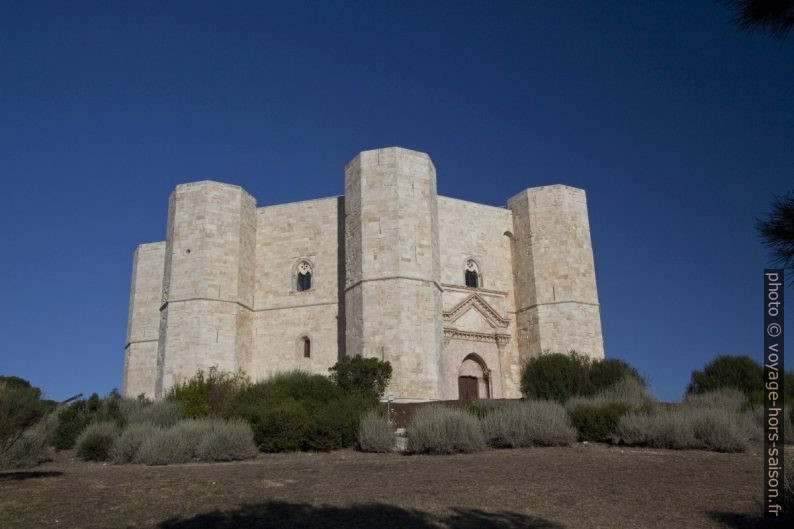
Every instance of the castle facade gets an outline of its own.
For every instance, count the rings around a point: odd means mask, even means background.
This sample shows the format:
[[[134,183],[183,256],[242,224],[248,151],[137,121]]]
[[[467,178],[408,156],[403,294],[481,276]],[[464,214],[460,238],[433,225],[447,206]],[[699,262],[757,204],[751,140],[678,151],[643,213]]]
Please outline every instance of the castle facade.
[[[139,245],[134,256],[123,378],[123,395],[159,397],[170,387],[200,370],[243,371],[255,381],[292,368],[323,374],[344,355],[360,355],[390,361],[394,372],[387,392],[402,401],[519,397],[522,362],[545,351],[575,351],[603,359],[603,344],[585,191],[562,185],[529,188],[510,198],[505,209],[436,195],[436,170],[428,155],[397,147],[360,152],[345,168],[345,196],[257,208],[256,200],[239,186],[207,181],[178,185],[170,197],[166,241]]]

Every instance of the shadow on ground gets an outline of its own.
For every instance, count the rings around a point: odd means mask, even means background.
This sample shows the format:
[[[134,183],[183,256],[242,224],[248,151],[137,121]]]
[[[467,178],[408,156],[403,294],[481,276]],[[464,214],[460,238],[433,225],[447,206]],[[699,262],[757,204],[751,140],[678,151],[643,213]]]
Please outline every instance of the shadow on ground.
[[[270,502],[254,505],[247,505],[235,510],[210,512],[185,519],[172,519],[164,521],[158,526],[162,529],[201,529],[205,528],[222,529],[242,528],[271,529],[291,529],[299,527],[326,528],[431,529],[563,529],[562,525],[543,519],[512,512],[489,512],[467,509],[453,509],[451,515],[438,517],[416,510],[409,510],[382,504],[369,504],[347,507],[325,506],[279,502]]]
[[[17,472],[0,472],[0,481],[20,481],[28,479],[50,477],[54,477],[63,475],[63,472],[57,471],[21,471]]]
[[[709,515],[715,520],[723,524],[726,528],[735,529],[762,529],[785,528],[792,527],[793,520],[789,517],[779,520],[764,520],[763,516],[745,513],[715,512],[709,512]]]

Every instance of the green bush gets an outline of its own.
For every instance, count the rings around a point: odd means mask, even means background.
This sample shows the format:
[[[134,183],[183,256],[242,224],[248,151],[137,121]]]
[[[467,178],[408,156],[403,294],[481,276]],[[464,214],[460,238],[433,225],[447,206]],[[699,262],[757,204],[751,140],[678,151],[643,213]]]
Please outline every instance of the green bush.
[[[691,375],[691,380],[686,392],[698,394],[728,388],[734,388],[749,396],[756,402],[762,403],[763,381],[763,367],[751,358],[747,356],[738,356],[720,355],[706,365],[702,371],[694,370]]]
[[[111,451],[119,434],[118,426],[114,423],[110,422],[98,422],[89,425],[83,430],[76,441],[77,451],[77,455],[85,461],[106,461],[110,459]]]
[[[157,427],[149,423],[138,423],[127,425],[116,439],[110,452],[110,458],[114,463],[119,464],[131,463],[136,460],[139,449],[143,442],[151,437],[158,431]]]
[[[640,386],[645,387],[646,383],[637,370],[626,362],[618,359],[605,359],[591,362],[589,368],[589,377],[593,392],[595,393],[614,387],[622,381],[626,379],[632,379],[638,382]]]
[[[3,377],[0,381],[0,458],[15,446],[27,430],[35,425],[44,415],[47,410],[47,405],[40,398],[41,393],[39,389],[33,387],[26,381],[17,377]]]
[[[311,421],[311,415],[301,403],[294,401],[286,401],[277,405],[265,404],[245,410],[243,418],[248,421],[254,431],[255,441],[260,450],[266,452],[277,452],[296,451],[302,448],[305,435]]]
[[[271,452],[302,450],[326,451],[354,444],[359,425],[360,415],[375,405],[370,396],[354,393],[348,395],[326,377],[300,372],[291,372],[278,375],[265,381],[254,384],[238,393],[229,404],[229,416],[245,419],[252,427],[257,445],[262,451]]]
[[[179,403],[163,400],[153,402],[142,399],[125,399],[121,401],[120,406],[124,424],[127,425],[147,423],[157,426],[168,427],[172,426],[184,418],[183,408]]]
[[[407,430],[408,440],[408,451],[412,453],[439,454],[463,453],[481,451],[487,447],[477,418],[465,411],[436,405],[431,405],[418,408]]]
[[[589,395],[593,393],[589,378],[589,367],[591,362],[588,357],[582,356],[573,351],[569,354],[557,353],[548,353],[532,358],[525,364],[521,381],[521,388],[526,398],[552,400],[562,402],[575,395]]]
[[[385,453],[393,450],[395,442],[395,433],[387,418],[381,413],[375,410],[371,410],[365,414],[361,419],[357,437],[357,446],[359,450],[366,452],[370,452]]]
[[[95,393],[85,400],[79,400],[61,408],[58,412],[56,425],[53,434],[53,444],[55,448],[60,449],[72,448],[81,432],[92,422],[113,422],[118,425],[122,425],[124,420],[121,411],[121,405],[122,399],[115,390],[103,400]]]
[[[53,434],[53,444],[56,449],[68,449],[73,447],[79,435],[91,422],[91,416],[88,411],[85,401],[77,401],[61,409],[58,414],[58,420],[57,425]]]
[[[233,399],[236,394],[250,385],[250,379],[241,371],[234,373],[220,372],[213,366],[206,374],[201,369],[191,378],[170,388],[166,394],[165,399],[177,403],[181,406],[185,416],[190,418],[207,417],[222,417],[227,414],[229,402]]]
[[[381,361],[375,358],[364,358],[360,356],[344,357],[329,369],[331,380],[346,393],[360,394],[368,396],[377,401],[382,398],[392,374],[392,367],[388,361]]]
[[[577,432],[579,441],[604,442],[610,441],[615,436],[619,419],[630,410],[628,405],[616,403],[612,403],[599,406],[579,406],[573,409],[570,414],[571,421]]]
[[[375,408],[377,404],[372,401],[367,395],[349,394],[330,402],[327,408],[318,410],[314,417],[319,416],[319,421],[325,421],[338,435],[339,444],[328,449],[354,446],[357,440],[357,435],[361,418],[366,412]],[[313,450],[315,448],[307,448]]]
[[[200,440],[196,449],[196,457],[202,461],[228,461],[249,459],[255,457],[257,453],[257,449],[251,427],[245,422],[238,420],[225,421],[216,419],[206,419],[201,421],[203,430],[200,435]]]
[[[288,401],[293,401],[305,403],[310,406],[321,407],[342,396],[341,390],[326,377],[319,375],[313,375],[303,371],[292,371],[278,374],[268,379],[251,385],[234,396],[230,403],[229,414],[234,415],[251,407],[255,408],[268,403],[280,403]]]
[[[510,402],[493,408],[481,418],[481,425],[487,445],[497,448],[539,446],[563,446],[568,445],[576,440],[576,432],[572,427],[564,408],[558,403],[551,401],[525,401],[521,402]]]
[[[546,353],[530,359],[524,366],[521,382],[521,390],[527,398],[565,402],[576,396],[592,396],[613,387],[624,379],[631,378],[644,387],[645,383],[636,370],[625,362],[616,359],[604,360],[595,360],[572,351],[568,354],[556,353]]]
[[[690,384],[687,389],[687,394],[701,394],[723,389],[735,389],[746,395],[751,404],[764,404],[764,366],[747,356],[740,356],[720,355],[706,365],[702,371],[696,370],[692,372]],[[784,380],[784,390],[786,399],[794,399],[794,373],[787,371],[781,373]]]

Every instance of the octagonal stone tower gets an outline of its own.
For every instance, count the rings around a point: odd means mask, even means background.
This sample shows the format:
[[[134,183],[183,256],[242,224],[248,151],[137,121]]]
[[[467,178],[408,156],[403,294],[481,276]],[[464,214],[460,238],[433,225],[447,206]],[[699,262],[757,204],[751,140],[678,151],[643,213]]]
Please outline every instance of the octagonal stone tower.
[[[594,358],[604,358],[604,352],[585,190],[562,185],[552,185],[526,189],[510,199],[507,206],[513,213],[514,236],[513,243],[513,262],[519,354],[524,360],[547,351],[556,352],[576,351]]]
[[[166,242],[142,244],[135,249],[133,260],[131,289],[124,361],[124,374],[122,384],[122,395],[136,397],[142,393],[151,398],[155,395],[156,370],[158,351],[160,316],[159,308],[161,303]]]
[[[178,185],[170,197],[160,320],[155,396],[160,397],[170,386],[194,375],[197,369],[206,370],[213,366],[222,371],[234,372],[250,358],[252,342],[253,269],[250,265],[253,260],[256,234],[256,201],[240,187],[211,181]]]
[[[390,361],[397,375],[393,378],[389,391],[403,398],[439,399],[439,358],[442,348],[442,292],[440,278],[438,214],[435,167],[427,154],[396,147],[361,152],[345,168],[345,284],[346,353]]]

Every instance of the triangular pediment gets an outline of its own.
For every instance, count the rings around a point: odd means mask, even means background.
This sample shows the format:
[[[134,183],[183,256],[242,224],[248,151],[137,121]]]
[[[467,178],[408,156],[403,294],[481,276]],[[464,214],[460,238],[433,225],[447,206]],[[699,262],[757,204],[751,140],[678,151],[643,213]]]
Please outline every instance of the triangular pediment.
[[[454,327],[461,330],[476,332],[493,332],[495,327],[484,314],[472,306],[463,312],[454,322]]]
[[[483,321],[491,328],[506,328],[509,324],[509,320],[502,317],[499,314],[489,303],[475,292],[461,301],[450,310],[443,313],[445,324],[455,324],[456,327],[467,327],[483,328]]]

